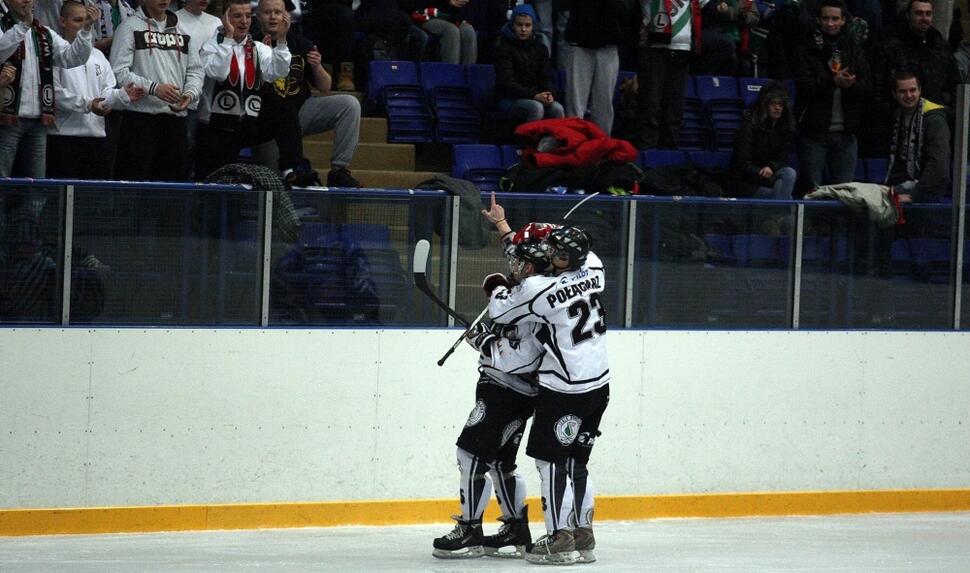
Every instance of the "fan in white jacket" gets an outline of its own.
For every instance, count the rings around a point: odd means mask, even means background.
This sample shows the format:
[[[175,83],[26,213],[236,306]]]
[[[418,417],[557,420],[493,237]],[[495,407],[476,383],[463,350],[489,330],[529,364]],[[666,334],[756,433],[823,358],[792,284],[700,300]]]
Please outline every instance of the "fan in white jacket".
[[[108,179],[113,158],[108,156],[104,115],[144,96],[145,90],[129,82],[124,88],[118,88],[114,73],[104,54],[99,50],[92,50],[85,65],[72,68],[54,68],[54,80],[56,113],[54,131],[49,134],[47,150],[47,175],[54,178]],[[62,8],[60,26],[67,41],[71,42],[84,24],[86,14],[82,4],[68,1]]]

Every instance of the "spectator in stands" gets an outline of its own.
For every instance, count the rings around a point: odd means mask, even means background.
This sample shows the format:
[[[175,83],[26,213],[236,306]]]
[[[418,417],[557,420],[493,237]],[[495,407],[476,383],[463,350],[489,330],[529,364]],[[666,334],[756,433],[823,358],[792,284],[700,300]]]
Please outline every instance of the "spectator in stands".
[[[336,79],[335,87],[336,91],[355,91],[353,54],[355,42],[354,37],[354,13],[352,7],[353,0],[308,0],[306,3],[307,9],[303,14],[302,37],[308,38],[323,49],[322,56],[323,60],[334,72],[331,76]]]
[[[568,65],[569,46],[565,39],[566,31],[570,15],[568,10],[569,0],[531,0],[537,15],[536,25],[538,38],[543,43],[558,69],[566,69]]]
[[[807,186],[813,189],[823,184],[848,182],[853,179],[857,157],[858,145],[856,134],[860,126],[860,116],[863,105],[868,105],[869,68],[861,48],[843,33],[845,21],[845,7],[842,0],[822,0],[818,15],[819,27],[808,44],[800,47],[795,55],[796,115],[799,119],[799,155],[802,175]]]
[[[116,29],[125,20],[135,14],[137,2],[126,0],[98,0],[97,4],[101,10],[101,20],[93,27],[94,41],[94,46],[109,56],[113,37]]]
[[[121,23],[113,41],[111,63],[117,79],[123,86],[131,82],[147,91],[148,96],[129,105],[123,120],[115,169],[116,177],[125,180],[188,181],[187,128],[187,108],[201,93],[204,76],[199,59],[199,48],[179,25],[177,16],[168,9],[171,0],[143,0],[138,14]]]
[[[752,0],[722,0],[708,4],[703,10],[702,27],[703,44],[706,48],[702,53],[700,59],[700,68],[695,71],[701,74],[735,76],[738,71],[738,54],[742,50],[747,53],[749,42],[749,29],[760,21],[760,16]]]
[[[236,162],[241,148],[275,139],[280,150],[279,168],[283,179],[295,179],[294,170],[302,160],[302,138],[297,114],[284,105],[262,105],[261,92],[262,83],[284,78],[289,74],[291,58],[285,37],[289,29],[289,14],[281,10],[281,23],[272,35],[273,47],[253,40],[250,34],[252,8],[249,0],[227,0],[221,32],[201,48],[201,59],[206,78],[199,111],[200,126],[196,157],[195,178],[201,182],[212,172],[226,164]]]
[[[566,116],[583,118],[589,112],[590,120],[608,134],[612,133],[614,116],[613,97],[619,70],[619,59],[618,44],[624,41],[625,24],[632,14],[633,0],[570,0],[570,18],[567,26],[565,38],[570,47],[569,53],[566,84]]]
[[[474,64],[477,60],[477,39],[474,27],[462,18],[463,9],[470,0],[401,0],[401,8],[409,12],[413,21],[425,31],[439,39],[440,43],[440,60],[447,63]]]
[[[932,27],[933,15],[933,4],[925,0],[911,0],[905,13],[905,21],[889,35],[880,50],[882,61],[878,67],[877,96],[883,99],[885,109],[889,109],[891,102],[890,95],[894,95],[894,76],[897,71],[907,70],[915,73],[922,87],[923,96],[942,105],[951,106],[959,76],[956,60],[948,44],[939,31]]]
[[[944,196],[950,194],[950,131],[943,107],[922,97],[919,80],[913,72],[901,71],[894,75],[894,98],[898,105],[894,116],[892,137],[886,183],[894,186],[902,202],[940,202]]]
[[[360,103],[356,97],[348,94],[330,95],[332,78],[323,67],[321,54],[311,42],[291,29],[286,37],[291,56],[290,70],[287,77],[265,86],[262,93],[264,105],[285,105],[298,114],[302,136],[334,130],[334,141],[330,171],[327,178],[327,185],[333,187],[360,187],[360,183],[351,174],[348,168],[358,144],[361,112]],[[257,16],[263,34],[274,34],[281,24],[281,14],[284,10],[284,0],[260,0]],[[265,165],[272,166],[276,163],[273,157],[277,152],[271,143],[259,150],[260,162]],[[313,86],[324,96],[310,96]]]
[[[66,69],[54,68],[54,88],[56,109],[55,130],[47,135],[47,176],[54,178],[87,179],[107,179],[112,169],[113,157],[108,150],[104,115],[144,96],[145,90],[130,83],[123,88],[116,88],[117,82],[105,55],[99,50],[93,49],[85,65]],[[72,43],[85,23],[88,14],[80,1],[66,0],[62,6],[61,27],[65,40]]]
[[[60,20],[60,12],[64,0],[34,0],[33,5],[33,11],[35,19],[44,26],[61,35]]]
[[[796,176],[795,170],[788,165],[795,135],[794,115],[789,105],[789,96],[786,85],[773,80],[762,87],[758,99],[744,115],[744,120],[736,135],[732,158],[732,170],[735,177],[735,191],[737,196],[744,197],[779,199],[792,199]]]
[[[409,14],[400,9],[397,0],[362,0],[354,3],[355,22],[356,30],[370,36],[374,36],[389,43],[391,48],[391,55],[395,55],[394,59],[405,59],[421,61],[428,38],[427,34],[412,23]],[[373,43],[369,49],[363,49],[364,61],[369,61],[372,55]],[[364,45],[368,44],[366,35]]]
[[[185,0],[185,6],[175,13],[181,26],[200,50],[211,38],[215,36],[221,25],[220,19],[204,11],[208,8],[209,0]],[[187,112],[187,125],[188,157],[194,157],[194,153],[198,120],[198,113],[199,99],[191,103]],[[124,0],[116,0],[120,2]]]
[[[496,74],[496,91],[499,109],[510,113],[516,124],[547,118],[560,118],[564,116],[564,110],[561,104],[555,101],[553,75],[554,71],[545,45],[539,41],[534,31],[535,13],[531,5],[523,4],[516,7],[512,13],[512,18],[501,30],[501,38],[494,55]]]
[[[637,77],[639,87],[637,99],[639,132],[634,142],[638,148],[677,147],[684,108],[685,90],[692,51],[700,52],[701,40],[701,21],[700,11],[709,0],[689,0],[670,15],[670,3],[663,0],[640,0],[643,14],[640,49]]]
[[[3,73],[10,82],[5,89],[0,114],[0,177],[15,176],[41,178],[46,176],[46,146],[48,129],[55,125],[54,69],[75,67],[86,63],[92,48],[90,28],[99,17],[99,10],[93,6],[85,6],[86,17],[82,29],[70,43],[35,19],[32,12],[33,6],[31,0],[6,0],[6,12],[0,16],[3,43],[0,49],[0,62],[6,62]]]

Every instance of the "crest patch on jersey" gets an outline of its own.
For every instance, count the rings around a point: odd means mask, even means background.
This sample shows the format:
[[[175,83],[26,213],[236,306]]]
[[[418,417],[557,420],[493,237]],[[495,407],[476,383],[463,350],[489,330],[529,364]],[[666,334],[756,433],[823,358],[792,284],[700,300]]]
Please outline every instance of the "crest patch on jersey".
[[[465,425],[465,428],[469,428],[481,422],[486,417],[486,406],[483,400],[478,399],[475,406],[471,411]]]
[[[567,446],[571,445],[577,438],[579,428],[582,422],[581,418],[574,415],[566,415],[559,419],[555,425],[555,433],[558,440],[562,445]]]
[[[523,423],[521,419],[517,419],[512,421],[503,429],[501,441],[501,445],[504,446],[515,433],[522,427]]]

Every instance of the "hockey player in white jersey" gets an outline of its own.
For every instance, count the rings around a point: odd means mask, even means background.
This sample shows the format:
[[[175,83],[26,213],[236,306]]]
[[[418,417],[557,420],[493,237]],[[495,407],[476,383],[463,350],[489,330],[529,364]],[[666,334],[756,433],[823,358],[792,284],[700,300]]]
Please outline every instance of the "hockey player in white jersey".
[[[543,243],[554,270],[551,276],[532,276],[514,286],[502,275],[487,276],[482,286],[490,293],[489,315],[495,323],[511,325],[537,324],[536,338],[545,350],[538,371],[539,391],[526,453],[535,459],[540,473],[546,533],[527,553],[526,560],[536,563],[565,564],[594,561],[595,540],[592,529],[593,487],[588,475],[587,464],[595,439],[599,434],[599,423],[608,403],[610,374],[606,348],[606,318],[602,295],[606,283],[602,262],[590,249],[590,237],[582,228],[569,226],[552,230]],[[501,231],[504,227],[493,217],[489,217]]]
[[[533,325],[511,326],[498,331],[482,323],[467,335],[468,343],[479,352],[479,378],[476,388],[476,402],[456,443],[458,463],[461,475],[460,487],[461,515],[453,518],[458,522],[452,532],[435,539],[433,555],[440,558],[472,558],[487,555],[498,557],[523,557],[532,540],[528,524],[528,508],[524,503],[526,495],[525,480],[516,470],[515,460],[527,420],[532,415],[537,388],[534,373],[540,362],[543,349],[531,332]],[[509,246],[510,275],[514,281],[545,271],[550,265],[537,240]],[[493,486],[502,512],[502,526],[496,535],[483,536],[482,515],[489,500]]]

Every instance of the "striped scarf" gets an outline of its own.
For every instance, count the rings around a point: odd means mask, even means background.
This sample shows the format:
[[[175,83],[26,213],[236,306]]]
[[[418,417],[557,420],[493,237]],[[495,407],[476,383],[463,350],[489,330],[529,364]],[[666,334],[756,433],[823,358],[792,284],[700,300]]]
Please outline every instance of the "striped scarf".
[[[40,80],[38,87],[38,96],[41,108],[41,122],[46,126],[53,126],[55,109],[54,105],[53,56],[53,41],[51,32],[35,18],[29,32],[32,36],[38,64]],[[16,75],[14,81],[3,89],[2,106],[0,113],[0,125],[17,125],[22,97],[21,83],[23,65],[26,58],[26,38],[6,61],[16,67]],[[8,11],[0,15],[0,28],[5,33],[16,25],[12,14]]]
[[[923,119],[925,112],[942,107],[921,97],[918,102],[908,131],[904,134],[900,133],[904,128],[904,113],[902,109],[897,110],[894,119],[889,160],[887,171],[887,182],[889,176],[893,171],[893,167],[899,151],[905,159],[907,177],[911,180],[918,180],[920,173],[920,161],[924,140]],[[903,135],[904,143],[902,149],[898,149],[900,136]]]
[[[234,50],[231,58],[229,74],[225,80],[216,84],[213,90],[210,122],[211,126],[228,131],[234,131],[240,122],[248,118],[257,118],[261,108],[260,88],[262,83],[258,53],[251,37],[247,37],[243,45],[244,55],[244,69],[240,70],[238,59]],[[216,42],[223,42],[223,37],[221,32]]]

